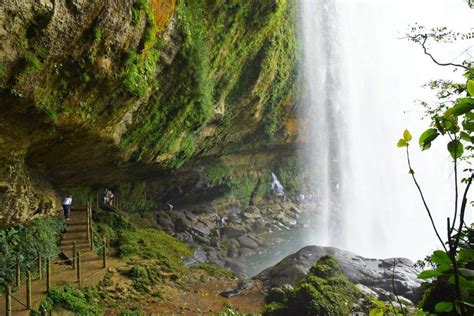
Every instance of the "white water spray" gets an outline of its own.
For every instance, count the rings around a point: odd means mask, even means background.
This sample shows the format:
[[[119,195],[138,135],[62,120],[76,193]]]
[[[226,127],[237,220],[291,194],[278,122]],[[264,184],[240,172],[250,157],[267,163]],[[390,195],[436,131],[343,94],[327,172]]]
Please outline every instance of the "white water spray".
[[[313,210],[315,227],[305,243],[336,246],[367,256],[385,257],[390,256],[422,257],[437,246],[432,229],[415,188],[408,174],[404,153],[394,145],[405,128],[411,129],[414,135],[419,135],[429,122],[420,120],[422,109],[413,105],[415,99],[426,99],[432,96],[420,87],[430,79],[447,78],[462,80],[460,73],[452,74],[452,69],[437,67],[422,53],[421,48],[401,38],[410,24],[418,23],[429,27],[442,26],[467,31],[473,26],[474,14],[462,0],[413,1],[349,0],[298,0],[302,68],[301,72],[302,88],[301,114],[303,119],[308,118],[303,156],[312,169],[307,184],[312,188],[317,203]],[[432,207],[435,219],[443,231],[447,215],[451,214],[452,199],[450,189],[453,179],[445,149],[440,145],[426,153],[413,153],[415,168]],[[458,53],[473,43],[464,42],[433,49],[439,58],[450,61],[463,59]]]

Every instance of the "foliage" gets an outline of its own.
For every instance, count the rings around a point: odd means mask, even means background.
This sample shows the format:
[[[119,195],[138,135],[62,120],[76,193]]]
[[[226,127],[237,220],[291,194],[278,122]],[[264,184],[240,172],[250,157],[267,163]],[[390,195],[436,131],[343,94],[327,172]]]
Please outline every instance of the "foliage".
[[[256,176],[250,175],[244,175],[246,176],[242,176],[230,179],[230,183],[233,195],[237,198],[240,199],[245,200],[249,200],[258,182],[258,178]]]
[[[134,225],[126,218],[120,215],[115,213],[97,210],[93,213],[96,221],[93,226],[94,230],[94,236],[105,236],[109,245],[116,246],[118,242],[118,238],[120,230],[127,230],[131,231],[135,229]],[[97,239],[96,249],[99,249],[102,245],[102,239]]]
[[[289,293],[287,298],[280,304],[271,303],[265,307],[264,315],[349,315],[353,305],[366,296],[356,289],[354,285],[347,280],[342,274],[336,259],[328,255],[320,258],[318,262],[311,268],[307,276],[293,291]]]
[[[230,174],[230,167],[220,160],[217,160],[217,161],[207,164],[205,168],[205,171],[209,178],[211,186],[212,185],[213,186],[221,184],[223,179]]]
[[[68,189],[69,194],[71,194],[73,198],[73,202],[75,205],[86,206],[90,199],[91,192],[91,188],[86,186],[77,186]]]
[[[126,69],[124,75],[124,84],[127,90],[132,94],[140,98],[145,97],[149,93],[152,86],[156,85],[155,77],[156,69],[160,56],[158,49],[159,45],[157,38],[157,34],[156,25],[153,13],[147,0],[139,0],[134,2],[132,13],[133,21],[136,21],[141,16],[138,12],[143,11],[145,14],[147,27],[145,31],[143,48],[140,52],[134,51],[129,51],[126,63]],[[97,41],[97,33],[95,37]]]
[[[95,288],[89,287],[81,290],[74,288],[69,285],[63,287],[51,289],[46,298],[40,304],[40,310],[44,308],[48,311],[53,311],[57,306],[73,312],[77,315],[103,315],[104,313],[100,307],[95,302],[98,295]],[[39,315],[39,312],[33,313]]]
[[[300,192],[301,188],[302,180],[305,174],[305,169],[298,163],[298,158],[293,156],[286,159],[281,159],[279,163],[277,164],[275,172],[278,178],[284,187],[288,195],[293,195]],[[270,183],[270,179],[269,181],[266,183]]]
[[[464,61],[460,64],[439,62],[427,49],[428,40],[445,43],[472,38],[472,33],[464,34],[450,31],[445,28],[435,28],[428,30],[421,26],[416,25],[407,36],[411,40],[421,45],[425,53],[438,65],[455,67],[455,69],[464,69],[466,83],[455,83],[443,80],[432,81],[428,86],[437,92],[438,102],[434,105],[422,103],[427,109],[426,113],[430,120],[430,127],[422,133],[418,140],[421,150],[428,150],[434,141],[438,141],[442,138],[446,139],[446,148],[453,161],[454,187],[455,195],[453,216],[447,218],[447,242],[443,240],[432,217],[430,208],[416,177],[412,167],[409,152],[409,148],[412,137],[408,130],[403,133],[403,137],[398,141],[397,146],[406,149],[407,161],[410,174],[416,186],[437,237],[443,249],[434,251],[430,260],[435,268],[426,270],[419,274],[418,278],[429,281],[424,284],[427,289],[423,302],[423,306],[428,312],[445,313],[455,313],[463,315],[474,314],[474,249],[471,245],[474,238],[472,227],[468,227],[465,222],[465,214],[468,203],[468,194],[474,175],[470,160],[473,156],[474,130],[474,71],[472,61]],[[464,170],[460,174],[459,169],[464,166]],[[464,172],[465,178],[458,179]],[[464,190],[459,189],[464,182]]]
[[[142,293],[150,293],[153,286],[162,283],[162,276],[161,274],[162,270],[162,266],[159,264],[154,264],[149,265],[133,265],[128,272],[127,276],[132,279],[134,289]]]
[[[12,282],[15,275],[16,258],[19,256],[21,267],[21,271],[25,272],[29,269],[35,272],[37,265],[36,259],[40,253],[44,258],[48,257],[53,258],[59,254],[60,250],[57,244],[64,228],[64,220],[43,219],[36,220],[24,225],[19,225],[0,231],[0,264],[0,289],[2,289],[5,282]]]
[[[182,257],[193,255],[188,246],[162,231],[157,229],[139,229],[135,231],[120,231],[118,252],[120,257],[125,258],[157,259],[159,265],[170,272],[178,274],[184,267],[182,261]]]

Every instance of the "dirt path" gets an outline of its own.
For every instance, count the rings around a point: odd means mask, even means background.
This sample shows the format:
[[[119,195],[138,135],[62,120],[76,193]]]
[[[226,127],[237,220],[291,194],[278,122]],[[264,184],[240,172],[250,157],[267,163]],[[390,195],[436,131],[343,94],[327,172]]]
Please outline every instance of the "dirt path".
[[[237,281],[229,280],[220,280],[214,279],[204,283],[200,282],[186,286],[182,290],[172,286],[162,288],[161,291],[163,298],[157,302],[155,297],[144,297],[139,303],[140,310],[152,315],[203,315],[223,313],[226,309],[226,305],[230,303],[234,310],[243,313],[261,313],[265,304],[264,297],[260,290],[264,286],[257,280],[252,288],[235,297],[227,298],[220,296],[220,292],[229,288],[235,288],[237,285]],[[119,310],[109,309],[105,315],[109,316],[118,314]]]

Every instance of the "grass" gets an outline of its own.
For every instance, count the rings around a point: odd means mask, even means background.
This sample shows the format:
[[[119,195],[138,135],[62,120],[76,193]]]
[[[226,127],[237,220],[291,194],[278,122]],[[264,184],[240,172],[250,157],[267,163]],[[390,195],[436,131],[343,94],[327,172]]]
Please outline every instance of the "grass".
[[[97,305],[96,300],[99,294],[98,294],[96,288],[90,287],[83,289],[77,289],[67,285],[67,286],[51,289],[46,298],[40,304],[40,310],[44,308],[48,311],[52,312],[55,308],[60,307],[73,312],[77,315],[103,315],[104,313],[102,309]],[[31,314],[41,315],[37,311]]]
[[[221,184],[223,179],[229,175],[231,168],[225,164],[225,163],[220,160],[215,161],[211,162],[205,166],[205,171],[207,175],[209,178],[210,184],[213,186]]]
[[[139,229],[135,231],[128,231],[122,230],[120,233],[118,251],[119,256],[123,258],[148,259],[156,259],[158,263],[163,270],[178,274],[185,268],[181,258],[192,255],[192,251],[188,246],[162,231],[157,229]]]

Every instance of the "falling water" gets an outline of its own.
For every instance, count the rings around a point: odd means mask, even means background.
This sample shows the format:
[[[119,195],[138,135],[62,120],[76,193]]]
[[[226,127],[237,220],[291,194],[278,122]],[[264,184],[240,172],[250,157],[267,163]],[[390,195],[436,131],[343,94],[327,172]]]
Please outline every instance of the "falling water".
[[[316,203],[311,205],[313,228],[306,238],[306,243],[337,246],[367,256],[405,256],[413,258],[422,257],[437,245],[426,215],[409,176],[403,151],[396,148],[395,143],[405,128],[410,128],[414,135],[419,135],[428,122],[420,120],[423,111],[412,102],[418,98],[433,98],[421,85],[432,79],[449,78],[461,80],[460,75],[449,69],[435,66],[416,45],[400,38],[414,22],[431,27],[446,26],[468,31],[474,19],[473,13],[463,1],[441,0],[437,1],[329,0],[298,0],[301,58],[301,81],[303,86],[300,104],[302,120],[307,119],[304,138],[307,142],[302,153],[304,160],[310,167],[310,177],[306,181],[306,194],[312,193]],[[450,162],[442,147],[436,147],[427,153],[413,153],[417,173],[433,209],[435,219],[442,229],[450,210],[452,174],[449,169]],[[458,43],[448,47],[432,48],[439,58],[459,61],[463,57],[458,54],[470,44]]]

